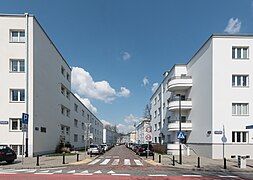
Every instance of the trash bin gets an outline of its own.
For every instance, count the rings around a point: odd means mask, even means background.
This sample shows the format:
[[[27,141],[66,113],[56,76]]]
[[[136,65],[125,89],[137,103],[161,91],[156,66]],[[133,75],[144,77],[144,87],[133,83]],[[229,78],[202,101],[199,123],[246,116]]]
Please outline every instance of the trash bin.
[[[246,156],[238,155],[238,167],[241,168],[246,168]]]

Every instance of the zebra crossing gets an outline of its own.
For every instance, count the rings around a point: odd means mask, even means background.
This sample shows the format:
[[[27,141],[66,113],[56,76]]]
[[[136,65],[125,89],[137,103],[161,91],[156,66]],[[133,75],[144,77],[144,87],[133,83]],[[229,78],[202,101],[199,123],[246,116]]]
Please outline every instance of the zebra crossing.
[[[108,158],[104,159],[96,159],[92,161],[89,163],[87,164],[90,165],[98,165],[102,166],[109,165],[116,166],[122,163],[124,164],[122,165],[128,166],[135,165],[139,166],[143,166],[143,164],[140,160],[136,159],[135,158],[132,162],[130,159],[124,159],[122,160],[117,158],[115,159],[111,159]]]

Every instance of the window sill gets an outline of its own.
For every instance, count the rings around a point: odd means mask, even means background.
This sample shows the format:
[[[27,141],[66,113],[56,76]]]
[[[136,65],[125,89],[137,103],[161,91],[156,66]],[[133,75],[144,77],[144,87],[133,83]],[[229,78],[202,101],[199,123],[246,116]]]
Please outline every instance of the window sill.
[[[9,73],[14,74],[24,74],[26,72],[24,71],[9,71]]]
[[[22,130],[9,130],[9,132],[22,132]]]
[[[248,117],[250,115],[248,114],[246,115],[231,115],[233,116],[237,116]]]
[[[236,61],[239,60],[239,61],[242,60],[247,60],[248,62],[249,58],[233,58],[231,59]]]
[[[24,41],[25,42],[19,41],[21,42],[17,41],[19,42],[13,41],[9,41],[9,43],[13,43],[24,44],[26,42]]]
[[[25,101],[9,101],[9,103],[25,103]]]
[[[232,86],[232,88],[249,88],[249,86]]]

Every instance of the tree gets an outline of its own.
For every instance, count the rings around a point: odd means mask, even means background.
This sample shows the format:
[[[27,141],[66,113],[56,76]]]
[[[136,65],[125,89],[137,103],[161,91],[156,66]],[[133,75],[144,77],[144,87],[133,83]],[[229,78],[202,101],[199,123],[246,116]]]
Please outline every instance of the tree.
[[[150,104],[146,104],[143,115],[143,118],[150,119],[151,117],[150,111],[151,109]]]

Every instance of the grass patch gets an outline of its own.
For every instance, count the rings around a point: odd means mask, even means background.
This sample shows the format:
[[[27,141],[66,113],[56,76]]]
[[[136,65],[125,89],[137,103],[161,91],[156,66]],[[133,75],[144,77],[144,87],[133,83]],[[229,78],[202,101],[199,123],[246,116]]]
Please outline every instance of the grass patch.
[[[48,154],[47,157],[52,157],[63,156],[63,153],[56,153],[52,154]],[[76,155],[76,153],[65,153],[65,156],[72,156]]]

